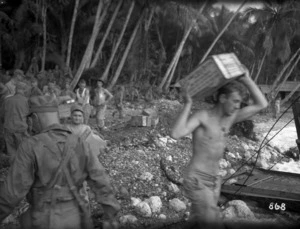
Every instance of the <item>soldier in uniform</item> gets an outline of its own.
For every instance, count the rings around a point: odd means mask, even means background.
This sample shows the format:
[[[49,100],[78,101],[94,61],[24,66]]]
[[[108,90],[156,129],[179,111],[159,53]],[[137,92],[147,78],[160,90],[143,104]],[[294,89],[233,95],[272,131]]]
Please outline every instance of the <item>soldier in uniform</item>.
[[[28,132],[28,128],[27,117],[29,115],[29,111],[28,100],[25,96],[26,84],[21,82],[16,82],[16,94],[12,96],[7,97],[4,101],[4,136],[6,144],[7,154],[13,159],[16,153],[17,148],[24,139],[29,136]]]
[[[8,92],[6,96],[9,97],[9,96],[13,96],[15,94],[16,90],[16,86],[17,82],[21,82],[23,81],[25,76],[22,70],[18,69],[17,68],[14,72],[13,76],[12,77],[5,85],[7,88],[7,92]]]
[[[10,169],[7,177],[0,187],[0,222],[4,220],[13,210],[16,205],[26,196],[30,206],[28,210],[21,217],[21,228],[42,229],[46,228],[73,229],[93,228],[90,215],[89,215],[84,201],[80,198],[79,191],[84,180],[91,180],[91,189],[94,191],[97,202],[102,205],[106,219],[104,223],[106,228],[117,228],[114,218],[116,214],[120,209],[120,205],[115,197],[107,174],[96,156],[88,145],[66,128],[59,124],[58,109],[58,103],[56,99],[51,96],[37,96],[30,98],[29,102],[31,114],[33,121],[33,127],[38,134],[29,138],[22,142],[18,149],[15,159]]]

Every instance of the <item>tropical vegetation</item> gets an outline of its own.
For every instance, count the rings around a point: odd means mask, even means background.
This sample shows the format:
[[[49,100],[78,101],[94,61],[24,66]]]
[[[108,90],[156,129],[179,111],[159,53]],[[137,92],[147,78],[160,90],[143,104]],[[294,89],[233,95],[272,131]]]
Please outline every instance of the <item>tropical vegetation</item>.
[[[59,66],[72,81],[71,86],[75,87],[81,77],[88,79],[99,78],[106,81],[109,88],[113,88],[116,84],[127,84],[133,86],[138,90],[144,90],[146,86],[151,89],[156,88],[158,92],[167,92],[170,86],[185,76],[211,55],[216,54],[234,52],[245,66],[250,70],[252,77],[258,84],[271,84],[270,100],[280,92],[280,85],[288,80],[299,81],[300,40],[299,19],[300,4],[296,0],[278,1],[261,1],[261,8],[255,8],[247,7],[247,0],[237,2],[240,7],[233,11],[225,7],[215,6],[217,1],[141,0],[24,0],[15,5],[6,0],[0,0],[0,68],[4,71],[11,69],[19,68],[27,72],[32,68],[32,60],[36,60],[38,64],[38,69],[40,73]],[[300,84],[296,83],[292,94],[299,89]]]

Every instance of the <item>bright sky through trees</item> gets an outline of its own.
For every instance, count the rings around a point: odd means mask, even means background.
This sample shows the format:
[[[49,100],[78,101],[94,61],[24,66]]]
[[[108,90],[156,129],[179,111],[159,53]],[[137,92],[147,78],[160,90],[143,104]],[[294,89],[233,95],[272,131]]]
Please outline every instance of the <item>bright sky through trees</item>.
[[[215,6],[219,6],[223,5],[229,9],[233,11],[237,10],[237,8],[238,8],[240,4],[242,4],[243,1],[241,0],[232,1],[228,1],[220,0],[219,2],[215,4]],[[243,8],[242,10],[244,10],[250,7],[257,8],[258,8],[262,7],[263,3],[262,5],[261,1],[256,1],[258,2],[253,1],[249,1],[249,3],[246,3]]]

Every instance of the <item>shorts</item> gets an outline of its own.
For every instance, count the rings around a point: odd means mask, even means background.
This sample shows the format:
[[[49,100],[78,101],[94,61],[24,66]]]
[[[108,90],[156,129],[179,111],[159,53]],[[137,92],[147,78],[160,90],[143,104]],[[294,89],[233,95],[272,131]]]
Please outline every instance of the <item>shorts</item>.
[[[221,215],[219,207],[217,205],[220,194],[221,186],[221,176],[213,176],[199,170],[194,170],[186,172],[183,183],[184,191],[185,196],[192,202],[191,208],[190,219],[191,221],[201,225],[204,228],[223,228],[221,221]]]

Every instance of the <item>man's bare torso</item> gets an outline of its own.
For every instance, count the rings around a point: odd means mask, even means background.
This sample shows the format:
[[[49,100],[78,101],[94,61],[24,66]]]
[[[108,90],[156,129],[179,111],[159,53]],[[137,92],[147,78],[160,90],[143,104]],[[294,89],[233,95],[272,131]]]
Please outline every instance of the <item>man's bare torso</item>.
[[[220,118],[213,114],[212,110],[208,110],[204,116],[205,117],[203,121],[200,126],[196,128],[193,132],[193,144],[192,142],[193,150],[193,155],[189,164],[188,168],[190,171],[195,170],[199,170],[206,173],[213,175],[217,175],[219,170],[219,161],[223,156],[224,148],[225,146],[226,136],[232,123],[232,117],[226,117]]]

